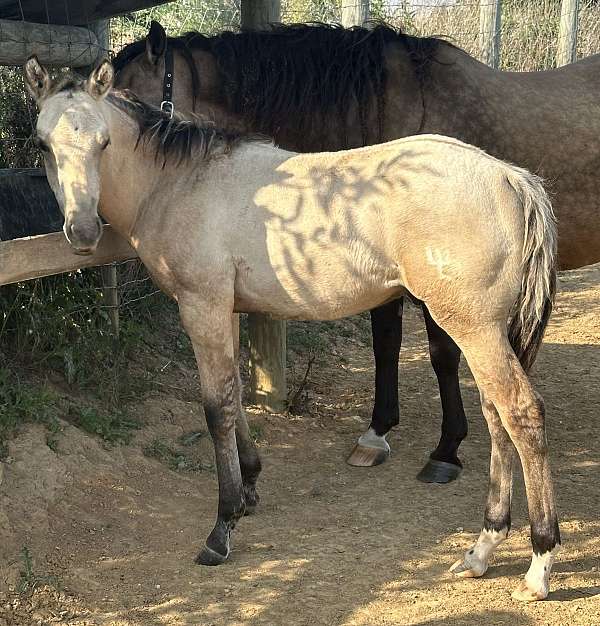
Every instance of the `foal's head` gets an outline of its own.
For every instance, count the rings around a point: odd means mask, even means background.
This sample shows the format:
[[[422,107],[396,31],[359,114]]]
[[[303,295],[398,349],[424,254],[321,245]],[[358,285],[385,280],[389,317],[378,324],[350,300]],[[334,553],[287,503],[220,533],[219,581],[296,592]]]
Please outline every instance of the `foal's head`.
[[[71,77],[57,80],[51,79],[47,71],[39,63],[36,57],[31,57],[25,65],[25,84],[39,107],[35,141],[43,152],[48,180],[65,218],[64,232],[75,251],[81,254],[91,254],[96,248],[102,233],[102,224],[98,216],[98,204],[100,192],[100,164],[103,152],[110,142],[108,125],[99,103],[108,93],[112,85],[114,72],[111,63],[105,60],[94,70],[86,81]]]

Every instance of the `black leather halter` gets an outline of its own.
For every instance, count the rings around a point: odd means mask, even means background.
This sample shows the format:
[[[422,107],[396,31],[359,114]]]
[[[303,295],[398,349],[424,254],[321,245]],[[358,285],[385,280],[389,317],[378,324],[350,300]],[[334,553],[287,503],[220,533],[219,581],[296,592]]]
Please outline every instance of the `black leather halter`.
[[[174,114],[173,92],[174,74],[174,65],[172,48],[167,45],[165,55],[165,71],[163,81],[163,95],[160,107],[162,111],[169,115],[171,119]]]

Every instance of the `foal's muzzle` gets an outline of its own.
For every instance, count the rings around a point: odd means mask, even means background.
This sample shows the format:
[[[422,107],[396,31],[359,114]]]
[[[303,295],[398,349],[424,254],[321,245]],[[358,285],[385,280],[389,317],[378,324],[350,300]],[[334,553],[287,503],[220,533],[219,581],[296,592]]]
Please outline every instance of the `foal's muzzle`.
[[[75,221],[66,220],[64,226],[64,232],[67,239],[73,248],[76,254],[85,255],[89,255],[94,253],[102,234],[102,222],[97,216],[88,220],[73,220]]]

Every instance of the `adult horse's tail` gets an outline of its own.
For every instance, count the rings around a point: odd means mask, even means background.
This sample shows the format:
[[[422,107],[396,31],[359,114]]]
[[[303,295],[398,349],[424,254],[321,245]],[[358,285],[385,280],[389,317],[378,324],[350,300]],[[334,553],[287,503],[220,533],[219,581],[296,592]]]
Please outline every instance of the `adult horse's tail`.
[[[535,361],[552,309],[556,287],[556,260],[557,240],[556,221],[550,200],[539,177],[523,169],[512,166],[508,179],[517,194],[523,207],[525,224],[523,247],[522,274],[521,290],[512,312],[508,330],[509,340],[525,371],[529,370]]]

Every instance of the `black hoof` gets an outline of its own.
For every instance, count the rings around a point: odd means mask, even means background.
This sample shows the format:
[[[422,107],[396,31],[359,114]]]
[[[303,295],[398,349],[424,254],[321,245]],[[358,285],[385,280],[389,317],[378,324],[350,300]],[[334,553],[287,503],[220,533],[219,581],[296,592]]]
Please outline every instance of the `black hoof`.
[[[447,462],[430,459],[417,475],[417,480],[427,483],[436,483],[443,484],[451,482],[457,479],[462,471],[462,467]]]
[[[195,560],[197,564],[208,566],[214,566],[219,565],[225,562],[229,555],[229,551],[227,554],[223,555],[219,553],[205,545],[201,552],[198,555]]]

